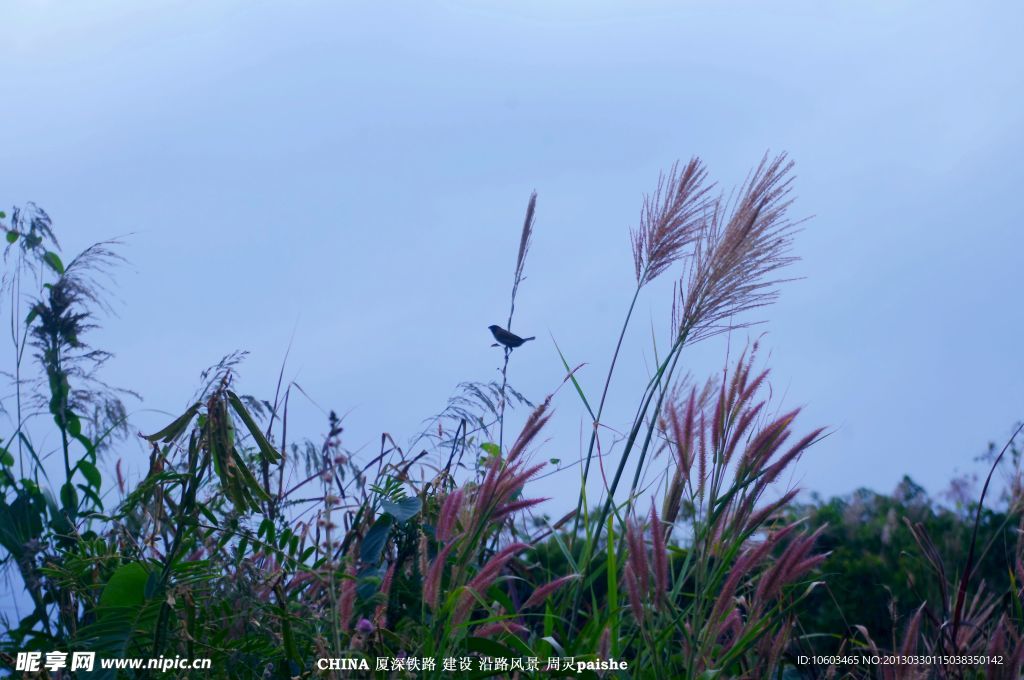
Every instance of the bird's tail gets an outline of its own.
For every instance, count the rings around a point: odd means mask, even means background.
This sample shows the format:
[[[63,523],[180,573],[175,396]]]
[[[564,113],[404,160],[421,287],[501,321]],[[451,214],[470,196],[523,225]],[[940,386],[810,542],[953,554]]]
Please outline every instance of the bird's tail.
[[[535,336],[530,336],[532,337],[524,338],[523,337],[523,342],[534,340],[535,340]]]

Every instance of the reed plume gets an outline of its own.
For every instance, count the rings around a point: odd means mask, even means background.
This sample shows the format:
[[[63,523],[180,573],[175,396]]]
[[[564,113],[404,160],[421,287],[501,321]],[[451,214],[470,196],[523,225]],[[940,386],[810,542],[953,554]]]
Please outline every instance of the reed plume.
[[[688,247],[694,243],[701,233],[711,203],[710,192],[713,186],[705,184],[707,172],[699,158],[693,157],[681,170],[678,163],[674,164],[667,176],[661,173],[654,194],[644,196],[639,226],[630,230],[637,283],[642,286],[652,281],[676,261],[685,256]]]
[[[692,342],[751,323],[733,321],[734,317],[746,311],[772,303],[778,296],[776,285],[787,279],[770,278],[773,273],[798,259],[789,254],[795,229],[800,224],[790,219],[787,212],[792,203],[793,164],[783,153],[771,159],[766,155],[742,188],[730,212],[723,197],[715,201],[708,218],[701,222],[703,228],[696,239],[693,257],[679,289],[679,317],[675,325],[678,335],[685,335]]]

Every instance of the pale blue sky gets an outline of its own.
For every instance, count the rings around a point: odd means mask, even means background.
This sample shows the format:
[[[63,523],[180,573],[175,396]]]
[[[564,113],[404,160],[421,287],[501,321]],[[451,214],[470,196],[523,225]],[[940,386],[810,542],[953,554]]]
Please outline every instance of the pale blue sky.
[[[516,330],[539,337],[514,357],[513,383],[535,400],[559,386],[562,371],[549,334],[555,335],[589,390],[598,391],[633,284],[627,232],[661,169],[697,153],[726,187],[739,182],[767,149],[788,151],[797,163],[797,215],[815,215],[797,241],[796,277],[760,328],[783,406],[806,405],[802,427],[829,425],[836,433],[806,455],[793,482],[830,494],[867,486],[887,491],[907,472],[935,492],[1024,415],[1021,300],[1024,51],[1019,41],[1024,11],[1019,3],[367,2],[12,2],[0,9],[0,204],[36,201],[50,212],[69,254],[96,240],[132,232],[122,252],[132,263],[119,273],[119,314],[95,340],[118,354],[106,377],[143,393],[145,408],[179,412],[197,385],[199,371],[236,347],[253,352],[243,369],[242,390],[268,396],[290,337],[295,336],[288,373],[324,406],[348,412],[346,445],[377,447],[381,430],[406,441],[463,380],[492,379],[500,360],[485,327],[503,321],[523,210],[532,188],[539,192],[537,229],[517,310]],[[664,327],[671,302],[663,285],[645,294],[610,401],[610,425],[626,427],[646,371],[651,323]],[[543,456],[568,459],[578,452],[584,413],[574,395],[563,389]],[[723,363],[720,342],[689,351],[689,369],[703,377]],[[323,432],[319,414],[307,405],[294,413],[296,432]],[[166,417],[142,412],[136,424],[147,431]],[[548,496],[575,483],[571,472],[558,486],[542,481]]]

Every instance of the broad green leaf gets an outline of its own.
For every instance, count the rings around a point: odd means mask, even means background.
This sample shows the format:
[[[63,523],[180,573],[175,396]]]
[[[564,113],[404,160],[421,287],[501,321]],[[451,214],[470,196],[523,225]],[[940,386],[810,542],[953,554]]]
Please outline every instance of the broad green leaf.
[[[90,485],[95,488],[100,488],[102,478],[98,469],[90,462],[84,460],[80,460],[77,466]]]
[[[153,598],[158,592],[160,585],[160,575],[157,571],[149,572],[145,585],[143,595],[146,600]]]
[[[383,512],[394,517],[397,522],[405,522],[420,512],[422,505],[421,500],[417,497],[407,497],[396,502],[388,501],[381,501],[381,508]]]
[[[367,533],[363,539],[360,550],[360,560],[365,563],[372,564],[376,564],[380,561],[380,557],[390,532],[393,518],[389,515],[382,515],[374,524]]]
[[[357,582],[356,592],[359,599],[364,601],[369,599],[379,592],[383,577],[386,571],[384,565],[377,565],[363,568],[357,576]]]
[[[62,485],[60,493],[61,501],[64,511],[73,517],[77,513],[78,503],[78,496],[75,487],[70,483],[66,483]]]
[[[125,607],[137,607],[142,605],[145,599],[145,592],[149,574],[141,563],[134,562],[119,566],[105,586],[100,597],[100,607],[108,608]]]
[[[13,230],[7,231],[6,237],[7,243],[12,244],[16,242],[19,236],[18,232]]]
[[[95,460],[95,444],[85,436],[81,434],[79,434],[74,437],[86,450],[88,456]]]
[[[64,266],[59,256],[52,251],[47,251],[43,257],[44,262],[60,275],[63,275],[65,271]]]
[[[67,428],[68,432],[72,437],[77,438],[81,436],[82,428],[80,417],[69,411],[67,414]]]

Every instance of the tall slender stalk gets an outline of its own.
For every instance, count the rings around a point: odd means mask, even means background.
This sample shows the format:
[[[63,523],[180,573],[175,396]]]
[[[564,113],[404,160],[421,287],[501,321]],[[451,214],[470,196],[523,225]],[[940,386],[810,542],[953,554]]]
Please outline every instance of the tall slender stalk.
[[[598,407],[594,419],[583,470],[581,482],[581,490],[576,508],[573,529],[570,540],[576,541],[586,495],[584,491],[588,481],[590,469],[603,411],[615,368],[622,346],[626,332],[642,288],[642,284],[637,284],[624,321],[622,325],[604,384]]]
[[[523,277],[525,263],[531,241],[534,223],[537,195],[534,191],[530,196],[522,230],[515,270],[511,295],[510,308],[506,329],[511,332],[516,300],[518,289]],[[503,347],[504,353],[502,369],[502,380],[500,396],[499,417],[499,451],[504,451],[503,442],[503,436],[507,398],[507,372],[511,351],[510,347]]]

